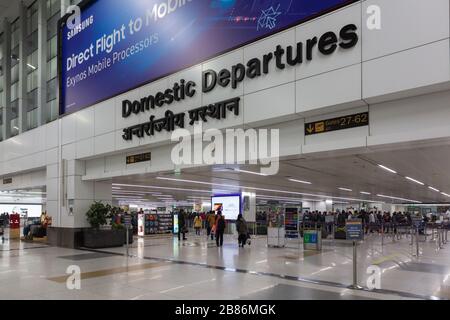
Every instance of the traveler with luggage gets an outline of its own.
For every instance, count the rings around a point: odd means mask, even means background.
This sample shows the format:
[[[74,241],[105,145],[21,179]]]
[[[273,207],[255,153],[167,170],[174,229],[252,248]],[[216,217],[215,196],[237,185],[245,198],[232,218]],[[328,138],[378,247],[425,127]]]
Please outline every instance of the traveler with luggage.
[[[249,236],[248,228],[247,223],[243,217],[242,214],[239,214],[236,223],[236,227],[238,234],[238,239],[239,247],[240,247],[244,248]]]

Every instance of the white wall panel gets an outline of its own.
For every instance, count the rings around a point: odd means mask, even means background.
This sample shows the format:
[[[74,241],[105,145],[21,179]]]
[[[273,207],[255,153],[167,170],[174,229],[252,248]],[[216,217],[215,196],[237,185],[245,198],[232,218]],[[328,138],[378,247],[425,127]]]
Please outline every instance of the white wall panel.
[[[100,136],[96,136],[95,139],[95,145],[94,147],[95,155],[99,155],[104,153],[108,153],[114,151],[115,151],[115,134],[116,133],[112,132]]]
[[[76,157],[77,159],[81,159],[93,156],[94,154],[94,144],[95,138],[88,138],[88,139],[77,141],[76,146]]]
[[[86,139],[94,136],[95,122],[95,115],[94,108],[88,108],[75,113],[76,123],[76,141]]]
[[[361,64],[348,67],[301,80],[296,83],[296,88],[297,92],[296,97],[297,101],[296,108],[297,113],[309,111],[320,108],[350,103],[359,101],[362,104],[361,95]]]
[[[295,82],[286,84],[252,94],[246,95],[244,98],[244,123],[247,124],[275,118],[281,118],[295,114]]]
[[[62,123],[61,125],[62,137],[62,144],[68,144],[74,142],[76,139],[76,131],[77,121],[76,114],[72,114],[67,116],[66,116],[61,119]]]
[[[450,13],[449,0],[434,0],[430,1],[418,0],[368,0],[363,2],[363,12],[365,13],[369,6],[376,5],[381,8],[381,30],[375,30],[363,29],[363,60],[365,61],[420,46],[449,37],[450,28],[449,21]]]
[[[99,104],[94,107],[95,111],[95,136],[96,136],[111,132],[115,130],[116,120],[116,116],[121,116],[121,114],[117,114],[115,107],[114,99],[110,99],[110,100],[103,102]]]
[[[450,81],[450,43],[448,39],[424,46],[383,57],[363,63],[363,98],[371,101],[371,98],[378,98],[385,95],[432,85]]]

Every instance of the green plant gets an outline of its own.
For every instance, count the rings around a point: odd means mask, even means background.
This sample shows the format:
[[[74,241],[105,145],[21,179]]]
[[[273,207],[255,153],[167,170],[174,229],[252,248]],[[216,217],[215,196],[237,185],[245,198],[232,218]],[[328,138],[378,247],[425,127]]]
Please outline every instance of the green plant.
[[[111,225],[113,230],[121,230],[125,229],[124,225],[115,223],[111,223],[113,224]]]
[[[93,228],[98,229],[102,226],[107,224],[107,220],[109,217],[111,209],[111,207],[100,202],[94,202],[90,207],[87,213],[86,214],[87,220],[91,226]]]

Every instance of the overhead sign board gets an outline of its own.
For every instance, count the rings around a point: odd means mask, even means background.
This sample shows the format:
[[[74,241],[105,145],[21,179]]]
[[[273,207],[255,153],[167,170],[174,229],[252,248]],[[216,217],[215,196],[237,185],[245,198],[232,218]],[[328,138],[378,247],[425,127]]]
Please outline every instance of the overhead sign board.
[[[138,163],[151,161],[151,153],[144,153],[136,155],[128,156],[127,155],[126,162],[127,165],[134,164]]]
[[[3,183],[4,185],[8,184],[12,184],[13,183],[13,179],[11,178],[5,178],[3,179]]]
[[[319,1],[301,0],[296,1],[288,0],[150,0],[93,0],[82,2],[80,24],[73,26],[73,17],[67,16],[61,21],[59,29],[59,45],[60,113],[65,114],[74,112],[118,95],[229,51],[273,34],[354,2],[357,0],[323,0]]]
[[[317,121],[305,124],[305,135],[307,136],[329,132],[359,127],[365,126],[369,125],[369,115],[368,111],[363,113],[353,114],[351,115],[339,117],[331,119]]]

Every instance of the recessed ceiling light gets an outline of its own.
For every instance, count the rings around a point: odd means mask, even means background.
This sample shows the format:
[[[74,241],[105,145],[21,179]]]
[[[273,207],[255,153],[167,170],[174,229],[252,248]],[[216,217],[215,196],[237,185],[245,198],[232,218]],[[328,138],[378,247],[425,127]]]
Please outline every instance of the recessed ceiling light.
[[[378,166],[383,169],[387,171],[392,173],[396,174],[398,173],[394,170],[380,164]]]
[[[354,191],[352,189],[340,187],[340,188],[337,189],[344,191],[351,192]]]
[[[362,191],[359,193],[366,195],[371,195],[371,193],[369,192]]]
[[[288,180],[292,182],[294,182],[304,184],[310,185],[313,183],[306,181],[300,180],[289,178]]]
[[[420,185],[424,185],[424,183],[410,177],[404,177],[408,180],[411,181]]]
[[[450,197],[450,195],[446,193],[442,192],[440,193],[445,196]]]
[[[377,196],[382,198],[386,198],[395,200],[399,200],[408,202],[417,203],[422,203],[422,202],[414,200],[413,200],[402,198],[390,196],[379,194]]]
[[[240,186],[224,184],[207,182],[191,180],[180,179],[164,177],[158,177],[155,179],[161,180],[192,183],[213,186],[227,187],[231,188],[244,189],[260,191],[273,192],[277,193],[290,194],[306,196],[318,197],[322,198],[324,197],[332,199],[338,199],[352,201],[363,201],[373,203],[379,203],[376,201],[369,201],[365,199],[361,199],[341,197],[337,197],[325,195],[313,194],[298,192],[281,190],[261,188],[255,187],[244,186]],[[153,187],[148,186],[148,188],[163,188],[161,187]],[[139,186],[144,188],[147,186]]]
[[[434,192],[439,192],[441,191],[433,187],[429,186],[428,188],[431,190],[436,191]]]
[[[263,176],[267,176],[269,175],[261,173],[250,171],[238,169],[234,169],[234,171],[242,173],[252,174],[255,175]]]

